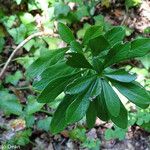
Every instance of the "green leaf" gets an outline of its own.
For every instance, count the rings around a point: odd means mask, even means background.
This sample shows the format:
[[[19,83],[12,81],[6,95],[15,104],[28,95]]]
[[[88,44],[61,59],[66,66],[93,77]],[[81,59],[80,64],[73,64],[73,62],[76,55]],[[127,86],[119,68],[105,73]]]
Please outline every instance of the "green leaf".
[[[101,84],[101,80],[98,78],[95,79],[97,80],[93,81],[93,83],[91,85],[90,89],[91,87],[90,91],[91,89],[91,91],[89,99],[92,101],[93,100],[100,94],[101,94],[102,88]]]
[[[108,140],[114,139],[115,135],[114,136],[114,131],[113,130],[108,128],[107,130],[106,128],[105,135],[105,139]]]
[[[140,58],[141,61],[144,66],[147,70],[150,68],[150,60],[149,62],[150,58],[150,53]]]
[[[88,41],[99,36],[102,34],[102,30],[103,30],[101,26],[93,25],[95,26],[92,26],[87,29],[83,38],[83,44],[86,45],[90,42]]]
[[[61,77],[65,75],[68,75],[74,71],[74,69],[65,64],[67,63],[64,62],[60,62],[59,64],[59,62],[49,67],[46,68],[48,69],[46,69],[38,76],[40,80],[35,80],[33,83],[34,88],[38,90],[42,90],[47,86],[50,81],[56,78]]]
[[[122,104],[120,100],[120,112],[118,116],[116,117],[115,117],[110,114],[110,117],[113,123],[119,127],[124,129],[127,128],[128,122],[128,116],[127,111],[123,104]]]
[[[48,67],[55,64],[60,61],[62,61],[63,56],[64,58],[64,53],[69,49],[67,48],[60,48],[62,49],[53,50],[45,52],[44,54],[31,64],[32,65],[28,68],[26,73],[27,75],[28,76],[33,78],[39,75]]]
[[[67,95],[68,94],[72,94],[71,95],[80,93],[81,92],[85,90],[91,83],[95,78],[95,76],[91,76],[83,77],[85,76],[81,77],[80,77],[75,80],[67,86],[65,91]]]
[[[21,22],[24,24],[30,24],[28,23],[34,22],[34,17],[32,16],[33,15],[27,12],[25,13],[21,13],[19,17],[20,17]]]
[[[30,97],[29,96],[27,105],[25,109],[25,113],[27,113],[29,115],[34,114],[36,112],[40,111],[41,109],[44,105],[44,103],[38,103],[36,99],[34,97]]]
[[[31,40],[27,42],[24,46],[25,49],[29,52],[34,45],[36,43],[34,39],[31,39]]]
[[[0,54],[2,52],[5,44],[5,41],[3,37],[0,37]]]
[[[104,80],[102,80],[102,85],[103,89],[104,97],[106,104],[107,108],[109,112],[112,116],[117,117],[119,115],[120,111],[120,100],[119,98],[112,88],[109,84],[109,83]]]
[[[125,35],[125,31],[123,27],[120,26],[116,27],[118,26],[114,27],[110,30],[104,35],[105,37],[109,42],[112,46],[118,42],[122,41],[124,39]]]
[[[108,49],[109,45],[108,41],[107,41],[103,35],[101,35],[97,37],[92,39],[89,41],[89,45],[91,49],[91,51],[94,57],[95,56],[96,56],[101,52]]]
[[[71,51],[79,53],[82,53],[82,46],[79,42],[75,41],[72,41],[70,44]]]
[[[33,63],[34,59],[33,57],[29,57],[29,55],[27,55],[25,56],[16,58],[18,64],[22,65],[26,70],[32,63]]]
[[[52,118],[50,117],[48,117],[44,119],[38,121],[37,126],[38,128],[44,130],[48,132],[49,130],[50,125],[51,121]]]
[[[8,30],[8,28],[12,28],[14,24],[14,23],[16,20],[17,16],[16,15],[6,16],[4,18],[4,14],[3,16],[2,14],[3,18],[2,20],[4,25]]]
[[[109,30],[113,27],[111,24],[106,21],[104,16],[99,14],[99,15],[93,17],[96,25],[98,25],[102,27],[103,27],[103,32],[105,32]]]
[[[5,82],[8,83],[10,83],[14,85],[18,85],[17,84],[22,77],[22,75],[21,71],[16,71],[15,74],[6,76]]]
[[[93,67],[95,71],[99,74],[101,74],[103,70],[103,65],[102,60],[98,57],[94,57],[93,60]]]
[[[149,104],[142,104],[136,103],[137,106],[143,109],[145,109],[149,107]]]
[[[15,144],[16,142],[16,145],[23,146],[27,145],[30,141],[29,137],[30,137],[32,133],[31,129],[27,129],[29,130],[25,130],[18,132],[17,131],[15,135],[14,135],[12,140],[13,140]]]
[[[87,23],[84,23],[83,28],[79,29],[76,34],[77,34],[78,39],[83,39],[84,36],[86,31],[91,25]]]
[[[18,44],[24,40],[27,34],[27,29],[24,24],[21,24],[19,27],[10,29],[8,31],[9,33],[13,38],[16,44]]]
[[[86,115],[86,121],[88,128],[92,128],[95,124],[96,120],[96,115],[97,115],[96,111],[95,102],[93,101],[91,102],[90,103],[90,104],[87,110]]]
[[[144,30],[144,34],[150,34],[150,27],[146,27]]]
[[[137,6],[141,4],[142,2],[142,0],[125,0],[125,4],[128,8]]]
[[[115,129],[115,140],[116,138],[119,139],[121,141],[125,139],[126,137],[126,133],[128,129],[126,127],[125,129],[121,128],[120,128],[116,126]]]
[[[10,114],[21,115],[22,113],[22,106],[17,99],[15,95],[11,94],[10,94],[6,91],[1,91],[0,94],[1,99],[0,100],[0,106],[1,110],[2,110],[6,113]]]
[[[129,50],[131,49],[131,43],[119,43],[115,45],[110,49],[110,50],[106,56],[104,63],[104,66],[105,68],[115,63],[117,63],[123,60],[126,60],[127,55],[129,54]]]
[[[67,126],[67,122],[65,118],[66,114],[66,111],[68,107],[71,103],[73,100],[73,96],[71,95],[66,95],[62,102],[60,103],[56,111],[55,112],[53,117],[51,121],[50,127],[50,131],[54,134],[55,134],[63,130],[65,130],[63,129]]]
[[[13,0],[16,1],[17,5],[20,5],[22,1],[23,0]]]
[[[86,148],[86,149],[93,150],[99,150],[101,146],[101,143],[99,139],[97,138],[91,137],[87,137],[86,139],[82,144],[82,146]],[[87,136],[87,135],[86,134],[86,136]]]
[[[136,39],[131,42],[131,46],[130,55],[129,54],[130,58],[137,57],[141,57],[145,55],[150,52],[150,38],[138,38],[140,39]]]
[[[141,105],[139,104],[150,104],[150,96],[146,90],[136,82],[126,83],[121,83],[121,84],[118,82],[112,81],[112,83],[118,90],[118,91],[126,97],[129,99],[127,100],[129,100],[139,106]]]
[[[92,69],[92,66],[91,65],[87,60],[83,54],[77,53],[72,53],[68,52],[67,54],[66,52],[65,58],[67,59],[66,64],[72,67],[77,68],[87,68]]]
[[[70,7],[69,6],[65,4],[60,2],[58,3],[54,2],[56,3],[55,6],[54,13],[56,17],[67,16],[70,10]]]
[[[149,133],[150,131],[150,121],[149,123],[145,123],[140,126],[143,128],[145,128],[143,129]]]
[[[77,127],[75,128],[69,132],[69,135],[70,139],[77,141],[76,140],[83,142],[87,139],[86,133],[86,129],[82,127]]]
[[[113,70],[109,72],[106,72],[104,75],[109,78],[120,82],[128,82],[126,83],[134,81],[136,79],[136,75],[135,74],[133,75],[129,74],[129,73],[122,69],[118,70]]]
[[[138,118],[137,122],[135,123],[140,126],[144,123],[144,121],[142,118]]]
[[[137,57],[141,57],[145,55],[150,52],[150,38],[139,38],[141,39],[136,39],[133,41],[129,43],[119,43],[113,46],[112,48],[109,52],[106,58],[104,63],[105,65],[105,67],[107,67],[115,63],[117,63],[121,61]]]
[[[111,4],[112,3],[108,0],[101,0],[101,3],[102,7],[106,7],[107,9],[110,8]]]
[[[89,16],[88,7],[84,5],[80,5],[76,11],[74,12],[75,16],[79,22],[83,17]]]
[[[89,106],[90,102],[91,101],[98,95],[99,95],[101,91],[101,87],[99,87],[99,83],[97,79],[96,81],[91,84],[85,91],[77,96],[77,97],[70,105],[67,109],[66,114],[66,119],[68,122],[69,123],[73,123],[80,120],[86,113],[87,110]]]
[[[69,44],[71,41],[75,40],[75,38],[72,32],[68,26],[64,25],[64,24],[59,22],[58,25],[58,30],[59,34],[63,41],[64,41]]]
[[[66,119],[68,123],[73,123],[79,121],[81,118],[82,120],[83,115],[84,117],[85,115],[90,103],[89,96],[88,94],[88,97],[86,92],[85,92],[81,94],[77,96],[77,97],[70,105],[67,109],[66,114]]]
[[[26,125],[28,128],[31,127],[33,127],[34,121],[35,123],[35,119],[34,115],[25,115],[25,119]]]
[[[49,82],[48,84],[41,93],[38,98],[37,97],[38,102],[45,103],[49,103],[55,100],[56,97],[63,92],[66,86],[75,78],[76,78],[76,76],[81,72],[77,72],[77,73],[72,74],[58,78],[55,79]]]
[[[108,121],[110,118],[108,112],[108,111],[105,100],[103,95],[103,91],[99,96],[97,96],[95,100],[94,99],[96,111],[97,113],[97,117],[102,120],[104,121]]]

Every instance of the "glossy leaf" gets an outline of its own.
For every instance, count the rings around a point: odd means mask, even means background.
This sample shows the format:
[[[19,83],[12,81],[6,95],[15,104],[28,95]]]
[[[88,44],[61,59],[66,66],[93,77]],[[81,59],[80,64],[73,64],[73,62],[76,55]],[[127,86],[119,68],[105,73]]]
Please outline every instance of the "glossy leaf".
[[[102,60],[98,57],[94,57],[93,60],[93,67],[95,71],[99,74],[101,74],[103,70],[103,65]]]
[[[108,111],[105,100],[102,92],[101,95],[97,96],[95,100],[94,99],[96,108],[97,116],[98,118],[104,121],[108,121],[110,119]]]
[[[82,46],[79,42],[75,41],[72,41],[70,44],[71,51],[75,52],[82,53]]]
[[[137,82],[125,83],[121,83],[121,84],[118,82],[112,81],[114,82],[112,82],[114,86],[118,89],[118,91],[126,97],[132,102],[136,104],[150,104],[150,96],[146,90],[142,87],[137,84]]]
[[[91,51],[94,57],[95,56],[96,56],[101,52],[108,49],[109,45],[108,41],[107,41],[103,35],[101,35],[97,37],[93,39],[92,38],[89,42],[89,45],[91,49]]]
[[[104,61],[105,67],[107,67],[115,63],[117,63],[121,61],[137,57],[141,57],[145,55],[150,52],[150,39],[148,38],[139,38],[141,39],[137,39],[131,42],[125,43],[119,43],[115,45],[114,46],[109,52],[106,58],[105,59],[105,63]]]
[[[110,50],[107,55],[104,62],[104,66],[105,68],[115,63],[117,63],[123,60],[127,60],[124,58],[127,57],[129,53],[131,46],[131,44],[129,43],[119,43],[115,45],[110,49]]]
[[[63,92],[65,88],[69,83],[71,81],[75,78],[78,73],[74,73],[76,74],[73,74],[65,76],[58,78],[55,79],[50,82],[44,89],[39,96],[37,100],[38,100],[38,102],[44,103],[48,103],[54,101],[57,96]]]
[[[91,83],[95,78],[95,76],[88,76],[86,77],[81,77],[77,79],[73,82],[71,83],[67,86],[65,92],[66,90],[66,94],[72,94],[70,95],[74,94],[77,94],[85,90],[86,90],[86,89]]]
[[[60,103],[56,111],[55,112],[53,117],[51,121],[50,130],[53,134],[55,134],[63,130],[64,130],[64,129],[67,125],[67,120],[65,119],[66,113],[66,111],[68,107],[71,103],[73,100],[73,96],[68,95],[67,94],[61,103]]]
[[[61,63],[57,63],[49,67],[46,67],[48,68],[44,70],[38,77],[39,78],[36,78],[33,84],[34,88],[38,90],[42,90],[47,86],[50,81],[56,78],[71,74],[74,70],[74,69],[65,64],[67,63],[64,62],[59,62]]]
[[[93,84],[92,82],[90,89],[91,87],[90,91],[91,91],[89,99],[92,101],[93,100],[100,94],[101,94],[102,88],[101,84],[101,80],[98,78],[97,77],[95,81],[93,81]]]
[[[79,95],[78,96],[70,105],[67,109],[66,114],[66,119],[68,123],[73,123],[78,121],[83,117],[84,117],[88,108],[90,103],[89,96],[89,95],[87,96],[86,94],[88,93],[85,92]]]
[[[51,125],[51,130],[53,133],[57,133],[63,130],[68,124],[77,122],[86,115],[87,124],[90,128],[94,125],[96,116],[102,120],[107,122],[110,118],[119,128],[126,128],[128,123],[127,120],[127,112],[120,100],[117,94],[113,89],[112,85],[122,94],[138,106],[145,108],[150,104],[150,94],[145,89],[135,82],[136,76],[129,73],[122,69],[114,70],[109,66],[119,62],[137,57],[141,57],[150,52],[150,38],[144,38],[136,39],[130,42],[123,43],[123,39],[125,36],[125,30],[121,27],[114,27],[104,33],[102,26],[92,26],[85,32],[82,44],[77,41],[68,27],[62,23],[58,23],[58,31],[62,39],[68,44],[68,48],[48,52],[43,55],[32,64],[28,72],[29,76],[36,77],[37,81],[34,81],[34,87],[39,90],[43,90],[38,98],[39,102],[47,103],[51,102],[61,94],[66,94],[64,100],[60,104],[54,115]],[[71,18],[73,14],[72,12],[68,14]],[[75,14],[73,20],[77,20]],[[77,72],[78,70],[82,71]]]
[[[95,124],[96,120],[96,114],[97,116],[95,103],[93,100],[92,103],[91,101],[88,109],[86,113],[86,121],[88,128],[92,128]]]
[[[89,40],[90,40],[99,36],[102,34],[102,30],[103,30],[101,26],[94,25],[96,26],[92,26],[87,29],[84,36],[83,40],[83,44],[88,44]]]
[[[141,57],[148,53],[149,51],[150,53],[150,38],[138,38],[140,39],[136,39],[131,42],[131,47],[130,54],[131,58],[132,56],[137,57]]]
[[[105,37],[109,42],[112,46],[118,42],[122,41],[124,39],[125,35],[125,31],[123,27],[120,26],[116,27],[118,26],[114,27],[110,30],[104,35]]]
[[[44,54],[31,64],[31,65],[28,69],[26,73],[28,76],[33,78],[39,75],[48,67],[52,65],[53,65],[61,60],[62,60],[63,56],[64,58],[64,53],[69,49],[67,48],[60,48],[62,49],[53,50],[45,52]]]
[[[68,52],[67,54],[66,52],[65,58],[67,59],[66,64],[72,67],[77,68],[87,68],[92,69],[92,66],[91,65],[87,60],[83,54],[77,53],[72,53]]]
[[[120,111],[120,100],[119,98],[112,88],[107,81],[103,80],[102,81],[102,85],[103,89],[104,97],[106,104],[108,110],[111,115],[117,117],[119,115]]]
[[[136,79],[136,75],[132,75],[125,71],[126,70],[121,69],[119,70],[113,70],[109,72],[106,72],[105,75],[107,77],[114,80],[122,82],[128,82],[126,83],[134,81]]]
[[[122,104],[120,100],[120,111],[119,116],[115,117],[111,115],[110,116],[111,119],[113,123],[117,125],[119,127],[124,129],[127,128],[128,122],[128,116],[127,111],[123,104]]]
[[[59,22],[58,25],[58,30],[59,34],[63,41],[64,41],[69,44],[71,41],[75,40],[74,36],[72,32],[69,27],[64,24]]]
[[[100,88],[96,88],[99,87],[98,85],[97,82],[93,82],[86,90],[77,96],[77,97],[71,104],[68,108],[66,114],[66,119],[68,122],[69,123],[73,123],[80,120],[84,115],[85,115],[90,103],[90,100],[94,100],[92,99],[95,98],[101,91],[101,89]],[[97,85],[97,87],[95,87],[96,85]]]
[[[147,70],[150,68],[150,53],[146,55],[140,58],[139,58],[141,62]]]

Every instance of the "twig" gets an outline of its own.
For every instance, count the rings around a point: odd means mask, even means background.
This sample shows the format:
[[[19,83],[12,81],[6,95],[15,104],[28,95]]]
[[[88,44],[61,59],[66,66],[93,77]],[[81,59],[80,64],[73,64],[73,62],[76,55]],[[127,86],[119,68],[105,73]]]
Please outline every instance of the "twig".
[[[52,33],[47,32],[43,31],[40,31],[42,32],[38,32],[33,34],[29,36],[16,47],[9,57],[5,64],[0,73],[0,79],[2,79],[2,77],[6,70],[9,64],[16,53],[16,52],[28,42],[32,39],[36,37],[43,36],[56,36]]]
[[[121,25],[125,25],[124,24],[129,17],[129,10],[127,6],[125,8],[125,14],[123,19],[121,23]]]

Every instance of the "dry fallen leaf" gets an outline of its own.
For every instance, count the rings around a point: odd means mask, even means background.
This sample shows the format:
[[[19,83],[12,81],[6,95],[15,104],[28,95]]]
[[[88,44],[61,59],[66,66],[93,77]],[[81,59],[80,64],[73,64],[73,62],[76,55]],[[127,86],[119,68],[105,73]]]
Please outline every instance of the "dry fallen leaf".
[[[18,131],[23,130],[26,126],[25,120],[21,119],[14,119],[16,120],[12,120],[10,124],[11,129],[14,131]]]

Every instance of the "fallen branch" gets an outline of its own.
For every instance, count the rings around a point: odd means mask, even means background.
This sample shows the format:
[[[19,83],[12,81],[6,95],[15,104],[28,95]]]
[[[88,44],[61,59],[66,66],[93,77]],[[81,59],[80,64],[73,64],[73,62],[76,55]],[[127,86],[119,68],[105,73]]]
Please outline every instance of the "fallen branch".
[[[5,64],[0,73],[0,79],[2,79],[2,77],[4,74],[9,64],[16,53],[20,48],[21,48],[28,42],[32,39],[36,37],[43,36],[57,36],[53,33],[46,32],[44,31],[40,31],[42,32],[38,32],[33,34],[29,36],[16,47],[9,57]]]

